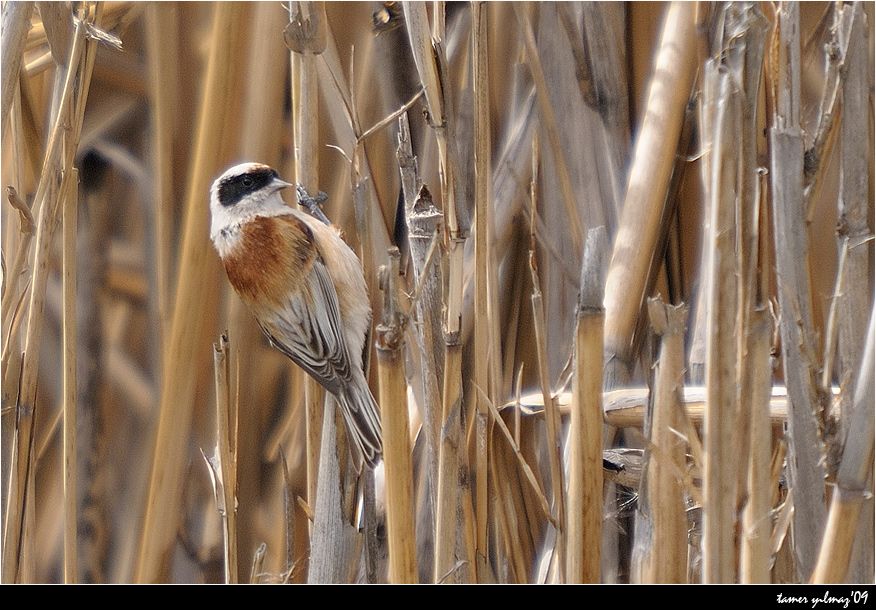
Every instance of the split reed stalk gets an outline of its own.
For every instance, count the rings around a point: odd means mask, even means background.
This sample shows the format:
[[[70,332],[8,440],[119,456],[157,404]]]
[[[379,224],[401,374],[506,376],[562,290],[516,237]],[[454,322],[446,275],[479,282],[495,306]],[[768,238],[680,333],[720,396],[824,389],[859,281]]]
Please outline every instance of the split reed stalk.
[[[400,257],[399,249],[393,247],[388,252],[389,264],[382,268],[381,283],[384,293],[384,304],[382,322],[376,329],[376,339],[383,435],[386,490],[386,523],[389,559],[388,581],[392,583],[416,583],[417,579],[411,449],[408,417],[407,388],[404,361],[404,336],[405,320],[398,308],[397,299]]]
[[[78,346],[76,296],[77,279],[76,266],[76,253],[78,206],[78,171],[71,168],[63,203],[62,224],[63,314],[62,318],[63,336],[63,435],[64,509],[64,583],[78,583],[77,547],[78,538],[77,433],[77,354]]]
[[[345,489],[342,476],[342,466],[347,463],[346,446],[340,445],[336,437],[338,433],[343,433],[343,424],[338,428],[338,408],[333,397],[329,395],[326,400],[321,441],[319,468],[317,475],[316,501],[312,508],[314,513],[308,569],[307,582],[323,584],[351,582],[353,575],[353,567],[356,563],[356,541],[358,534],[350,519],[345,502]],[[371,476],[367,469],[364,476]]]
[[[771,188],[776,271],[783,367],[790,404],[788,432],[788,478],[794,499],[794,527],[793,546],[797,576],[802,580],[813,571],[825,520],[823,444],[820,438],[815,414],[821,410],[815,365],[811,360],[815,353],[812,343],[814,332],[808,264],[809,248],[803,208],[803,137],[800,125],[801,84],[799,4],[792,2],[783,2],[778,13],[776,54],[771,76],[775,100],[769,135]]]
[[[567,544],[566,573],[565,582],[570,583],[600,583],[600,575],[603,510],[603,472],[602,468],[603,428],[602,386],[603,380],[604,321],[603,294],[608,241],[605,229],[600,227],[589,231],[584,248],[578,304],[575,349],[573,358],[573,401],[570,407]]]
[[[443,379],[443,352],[439,338],[441,334],[441,314],[442,298],[439,266],[436,262],[441,241],[440,227],[443,216],[433,203],[430,192],[420,184],[417,162],[412,150],[408,116],[404,114],[398,118],[399,124],[397,157],[400,170],[410,253],[416,290],[415,308],[417,323],[414,332],[420,356],[420,366],[423,383],[423,404],[427,459],[429,466],[429,493],[431,521],[430,531],[434,531],[434,510],[437,506],[436,493],[438,482],[438,459],[441,429],[442,401],[439,380]]]
[[[855,387],[854,407],[842,458],[820,549],[811,580],[815,584],[842,582],[846,579],[852,554],[858,523],[873,474],[874,436],[874,335],[876,331],[876,309],[872,309],[864,352]]]
[[[241,83],[232,81],[233,71],[228,69],[242,45],[242,19],[246,8],[236,3],[217,3],[213,8],[212,33],[196,133],[196,139],[185,202],[181,245],[177,270],[175,298],[169,336],[165,339],[160,408],[149,484],[133,579],[138,582],[166,581],[169,557],[177,536],[183,472],[187,462],[187,444],[193,412],[195,391],[198,381],[193,376],[192,370],[207,334],[205,307],[215,306],[219,282],[215,255],[209,248],[203,202],[211,181],[222,161],[222,151],[228,147],[222,143],[232,135],[219,127],[229,121],[228,110],[232,101],[238,97]],[[182,362],[193,366],[180,366]]]
[[[625,197],[606,282],[605,295],[606,319],[605,332],[607,361],[614,368],[631,366],[633,357],[632,348],[633,337],[649,282],[648,274],[660,236],[665,202],[687,105],[696,69],[696,37],[694,22],[696,7],[694,3],[674,2],[669,6],[663,25],[660,43],[643,117],[631,163]],[[616,374],[610,368],[605,372],[610,381]]]
[[[214,459],[218,459],[215,489],[216,498],[223,526],[224,578],[226,584],[238,583],[237,479],[237,435],[238,423],[237,402],[232,397],[230,365],[230,351],[228,338],[224,333],[214,345],[214,374],[216,398],[216,411],[217,441]]]
[[[463,305],[464,247],[468,230],[460,216],[463,203],[458,195],[461,186],[457,184],[459,169],[453,126],[454,118],[448,109],[449,95],[443,88],[438,64],[444,60],[444,51],[440,41],[431,38],[425,4],[418,2],[405,2],[403,7],[410,45],[419,76],[424,88],[431,124],[437,143],[444,212],[447,229],[445,236],[448,277],[445,299],[445,317],[443,330],[445,346],[441,445],[439,451],[439,471],[433,581],[440,582],[448,573],[455,583],[463,580],[466,570],[455,569],[461,552],[458,548],[457,535],[466,532],[465,513],[460,502],[465,490],[459,490],[461,464],[465,464],[462,428],[462,369],[461,318]],[[435,17],[436,24],[443,18],[440,9]]]
[[[684,372],[684,332],[689,309],[684,305],[668,305],[657,299],[649,299],[649,311],[652,328],[661,338],[660,354],[656,372],[650,431],[650,454],[648,459],[646,480],[651,537],[643,565],[642,582],[657,583],[685,583],[687,576],[687,523],[683,475],[686,465],[685,444],[678,431],[682,429],[680,401]]]

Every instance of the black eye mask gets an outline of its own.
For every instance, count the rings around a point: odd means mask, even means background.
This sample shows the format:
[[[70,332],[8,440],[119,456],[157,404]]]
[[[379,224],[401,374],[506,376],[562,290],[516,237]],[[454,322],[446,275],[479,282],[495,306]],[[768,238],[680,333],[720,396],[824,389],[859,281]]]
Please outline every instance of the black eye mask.
[[[278,175],[276,171],[267,167],[252,170],[246,173],[233,176],[226,178],[220,182],[218,190],[218,199],[222,206],[230,207],[237,204],[245,197],[269,185]]]

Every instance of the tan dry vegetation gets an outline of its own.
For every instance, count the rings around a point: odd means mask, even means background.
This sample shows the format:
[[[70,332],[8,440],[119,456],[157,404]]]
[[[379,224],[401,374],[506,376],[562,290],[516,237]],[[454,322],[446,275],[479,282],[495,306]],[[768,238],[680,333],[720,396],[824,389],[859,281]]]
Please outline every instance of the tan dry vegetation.
[[[873,436],[873,4],[849,3],[4,2],[2,10],[2,456],[3,582],[867,582],[874,581]],[[361,258],[374,314],[369,380],[382,409],[386,463],[374,473],[351,462],[344,427],[319,387],[264,340],[251,316],[230,288],[208,238],[208,186],[227,166],[244,159],[269,163],[288,180],[328,194],[325,210]]]

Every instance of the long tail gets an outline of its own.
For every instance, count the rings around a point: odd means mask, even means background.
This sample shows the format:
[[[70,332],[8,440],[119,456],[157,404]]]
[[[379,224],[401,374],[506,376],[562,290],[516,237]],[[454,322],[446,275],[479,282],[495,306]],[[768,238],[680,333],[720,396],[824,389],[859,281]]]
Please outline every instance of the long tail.
[[[379,408],[363,376],[357,376],[351,384],[342,390],[338,397],[348,434],[359,454],[370,467],[374,469],[382,454],[382,432]]]

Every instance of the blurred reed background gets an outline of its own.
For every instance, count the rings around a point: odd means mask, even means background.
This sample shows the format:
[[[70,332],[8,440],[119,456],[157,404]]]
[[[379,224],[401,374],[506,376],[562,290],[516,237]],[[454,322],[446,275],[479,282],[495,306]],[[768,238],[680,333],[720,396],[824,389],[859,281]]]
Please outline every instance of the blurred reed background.
[[[869,3],[738,3],[6,2],[2,9],[2,368],[3,582],[873,582],[873,5]],[[344,433],[317,387],[267,343],[230,288],[208,238],[208,187],[227,166],[245,159],[269,163],[287,179],[329,195],[324,209],[362,259],[375,317],[370,382],[383,410],[387,463],[372,477],[349,464]]]

